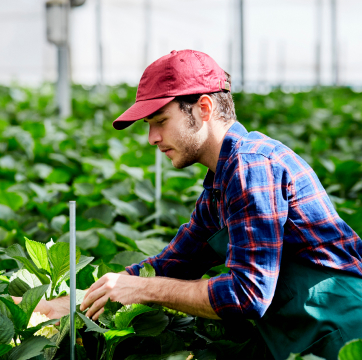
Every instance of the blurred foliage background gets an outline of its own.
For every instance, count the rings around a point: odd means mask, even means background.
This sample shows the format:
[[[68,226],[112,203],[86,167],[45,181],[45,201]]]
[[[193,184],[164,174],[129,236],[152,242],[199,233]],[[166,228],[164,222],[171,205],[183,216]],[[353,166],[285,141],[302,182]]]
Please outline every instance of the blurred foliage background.
[[[140,121],[123,131],[113,130],[112,121],[134,103],[136,88],[125,85],[110,87],[101,95],[95,89],[73,85],[73,116],[64,120],[58,118],[52,84],[45,84],[37,89],[0,86],[0,268],[8,270],[17,267],[1,250],[15,242],[23,244],[25,236],[36,241],[69,241],[68,201],[77,200],[77,242],[84,255],[96,256],[95,264],[105,261],[116,271],[149,255],[156,255],[172,238],[181,224],[188,221],[196,200],[203,189],[202,184],[207,168],[198,164],[182,170],[175,170],[168,159],[164,157],[160,226],[155,225],[154,189],[155,167],[155,148],[148,145],[148,125]],[[341,217],[361,236],[362,230],[362,95],[347,88],[320,88],[309,92],[289,94],[276,90],[267,95],[234,93],[238,120],[250,131],[256,130],[281,141],[302,156],[315,170]]]

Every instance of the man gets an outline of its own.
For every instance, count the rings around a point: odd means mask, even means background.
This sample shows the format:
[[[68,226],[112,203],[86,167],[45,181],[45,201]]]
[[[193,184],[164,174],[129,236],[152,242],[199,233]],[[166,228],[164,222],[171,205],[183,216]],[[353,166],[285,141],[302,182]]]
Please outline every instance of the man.
[[[275,359],[284,359],[292,352],[308,352],[331,359],[337,359],[338,349],[349,339],[362,336],[362,308],[360,304],[362,291],[362,242],[355,232],[338,216],[316,175],[306,162],[284,145],[258,132],[249,132],[236,120],[228,76],[207,54],[190,50],[174,51],[151,64],[145,71],[140,81],[135,104],[113,122],[113,126],[120,131],[141,118],[149,124],[149,142],[163,151],[177,169],[199,162],[209,168],[204,181],[204,190],[197,202],[189,223],[182,225],[174,239],[159,255],[146,259],[155,269],[158,276],[154,278],[142,278],[137,276],[142,263],[129,266],[124,273],[105,275],[88,289],[80,310],[89,308],[86,315],[98,319],[108,298],[125,304],[153,302],[197,316],[236,321],[243,318],[254,319]],[[230,269],[228,273],[207,280],[200,278],[208,269],[223,262]]]

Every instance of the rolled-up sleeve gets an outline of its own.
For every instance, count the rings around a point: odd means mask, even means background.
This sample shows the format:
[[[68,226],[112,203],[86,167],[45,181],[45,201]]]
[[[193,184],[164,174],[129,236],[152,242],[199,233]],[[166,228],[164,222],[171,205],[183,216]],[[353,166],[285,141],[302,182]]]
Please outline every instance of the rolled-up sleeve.
[[[208,284],[209,298],[211,305],[218,316],[224,319],[231,319],[239,315],[251,319],[256,319],[262,317],[272,300],[278,277],[283,246],[283,232],[288,213],[288,193],[290,185],[290,177],[287,171],[273,156],[267,157],[260,154],[236,154],[225,171],[225,178],[229,178],[224,197],[227,209],[226,222],[229,232],[229,241],[225,265],[230,269],[228,273],[210,279]]]

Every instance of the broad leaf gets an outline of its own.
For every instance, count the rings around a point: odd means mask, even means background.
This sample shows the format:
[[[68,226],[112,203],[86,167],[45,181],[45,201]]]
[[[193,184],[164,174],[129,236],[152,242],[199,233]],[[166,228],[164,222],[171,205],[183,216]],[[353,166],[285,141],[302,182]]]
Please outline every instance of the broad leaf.
[[[103,275],[104,275],[108,273],[110,273],[114,272],[113,270],[103,263],[103,261],[101,261],[101,263],[98,267],[98,271],[97,276],[99,280]]]
[[[88,257],[80,254],[79,261],[76,258],[77,263],[76,264],[76,274],[82,269],[88,265],[94,258],[95,257]],[[60,282],[68,280],[70,275],[70,271],[67,271],[64,275],[60,280]],[[78,287],[78,284],[77,285]]]
[[[138,263],[146,259],[146,257],[143,253],[139,252],[128,251],[124,251],[115,255],[113,259],[109,262],[112,263],[119,264],[125,266],[129,266],[135,263],[139,264]]]
[[[1,356],[5,354],[11,350],[12,350],[12,346],[10,345],[4,344],[0,344],[0,356]]]
[[[139,274],[140,277],[155,277],[156,275],[155,269],[150,264],[145,262],[144,264],[143,262],[143,268],[140,269]]]
[[[14,325],[17,330],[21,330],[25,328],[27,324],[27,316],[25,312],[17,305],[12,301],[0,296],[0,301],[4,303],[7,307],[9,309]]]
[[[41,281],[39,280],[37,276],[31,273],[26,269],[22,269],[14,273],[13,273],[10,279],[10,282],[14,281],[15,279],[19,279],[23,281],[25,283],[31,288],[33,288],[42,285]]]
[[[19,305],[22,310],[26,313],[27,317],[27,323],[28,323],[33,311],[43,296],[46,292],[49,286],[50,285],[44,285],[34,288],[33,288],[24,293],[22,300]]]
[[[110,330],[105,333],[104,332],[104,336],[107,341],[117,338],[123,337],[135,333],[133,328],[131,327],[126,329],[120,330]]]
[[[50,280],[45,273],[45,271],[36,267],[32,260],[26,259],[28,258],[18,256],[14,256],[14,259],[18,260],[23,263],[25,268],[31,273],[37,276],[39,280],[40,280],[42,284],[49,284],[50,282]]]
[[[10,282],[8,289],[9,294],[13,296],[22,297],[25,292],[31,288],[28,284],[19,278],[15,278],[14,280]]]
[[[162,309],[160,309],[156,312],[151,312],[143,314],[134,319],[131,324],[135,331],[136,335],[141,336],[156,336],[160,334],[167,326],[169,322],[169,317],[163,313]]]
[[[15,244],[10,246],[6,249],[5,250],[5,254],[10,257],[13,258],[16,256],[18,256],[26,258],[26,254],[22,247],[18,244]],[[20,269],[23,267],[23,263],[15,259]]]
[[[85,290],[89,288],[95,281],[95,279],[93,275],[93,273],[95,269],[92,265],[87,265],[77,273],[76,278],[76,285],[78,289]]]
[[[31,336],[20,345],[14,348],[9,354],[9,360],[27,360],[42,354],[44,349],[48,347],[52,347],[57,346],[47,338],[40,336]]]
[[[141,304],[130,304],[132,305],[127,305],[123,306],[120,310],[117,311],[115,318],[115,325],[117,329],[124,329],[128,327],[131,322],[135,317],[144,313],[149,312],[155,311],[155,309],[153,309],[145,305]]]
[[[122,308],[123,305],[119,302],[115,301],[111,301],[108,297],[108,299],[104,307],[105,310],[108,310],[112,312],[112,314],[115,314],[118,310]]]
[[[39,242],[34,241],[29,239],[25,237],[25,245],[28,252],[35,265],[39,268],[43,269],[50,273],[50,269],[48,259],[47,253],[47,249],[45,245]]]
[[[7,317],[0,314],[0,344],[6,344],[10,343],[13,337],[14,337],[15,331],[12,321],[8,318]]]
[[[70,267],[70,255],[69,244],[61,242],[58,242],[49,249],[49,258],[52,265],[52,269],[51,270],[53,285],[58,283],[58,280],[69,271]],[[76,262],[78,262],[81,256],[80,249],[76,247]]]
[[[152,256],[157,255],[162,252],[162,251],[168,244],[161,240],[155,238],[155,239],[136,240],[137,247],[144,253],[147,255]]]
[[[26,339],[33,335],[39,330],[46,326],[51,325],[53,325],[60,321],[58,320],[60,319],[53,319],[46,321],[39,324],[33,327],[31,327],[26,329],[21,332],[21,336],[25,339]]]
[[[338,360],[351,360],[360,359],[362,355],[362,339],[356,339],[346,343],[341,349],[339,352],[338,356]]]
[[[90,319],[81,313],[79,312],[77,312],[77,314],[84,322],[87,327],[86,332],[90,331],[94,331],[100,333],[104,333],[108,331],[108,329],[104,329],[100,327],[94,322]]]

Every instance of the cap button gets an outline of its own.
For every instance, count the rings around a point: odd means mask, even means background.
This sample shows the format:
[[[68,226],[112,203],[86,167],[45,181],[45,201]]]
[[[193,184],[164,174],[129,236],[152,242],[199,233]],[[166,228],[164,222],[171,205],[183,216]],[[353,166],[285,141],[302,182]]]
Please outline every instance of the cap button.
[[[178,52],[176,50],[172,50],[171,53],[172,54],[174,54]]]

